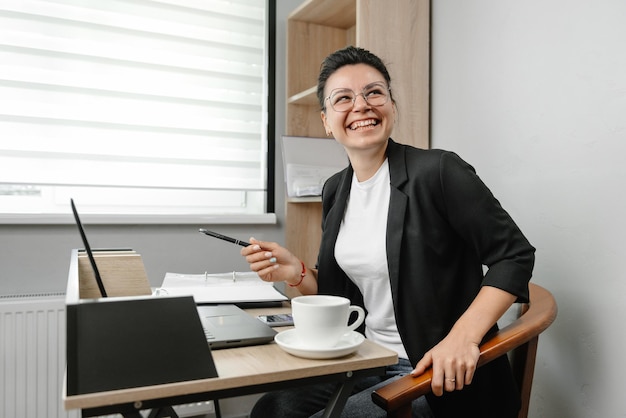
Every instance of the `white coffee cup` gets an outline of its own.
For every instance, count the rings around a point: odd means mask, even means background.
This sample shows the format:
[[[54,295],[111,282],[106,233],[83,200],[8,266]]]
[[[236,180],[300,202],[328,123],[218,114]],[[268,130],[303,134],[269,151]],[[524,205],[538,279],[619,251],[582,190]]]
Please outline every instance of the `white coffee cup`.
[[[342,336],[354,330],[363,323],[365,316],[364,310],[358,306],[350,305],[349,299],[337,296],[321,295],[297,296],[291,300],[292,313],[298,341],[302,346],[313,349],[325,349],[335,347],[339,342]],[[356,312],[358,317],[352,324],[348,325],[351,312]]]

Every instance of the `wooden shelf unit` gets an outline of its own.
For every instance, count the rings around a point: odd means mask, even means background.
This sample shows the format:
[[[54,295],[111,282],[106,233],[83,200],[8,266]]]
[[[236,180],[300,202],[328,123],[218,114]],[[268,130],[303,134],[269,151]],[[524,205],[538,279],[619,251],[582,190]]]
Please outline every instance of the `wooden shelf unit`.
[[[398,107],[398,118],[392,137],[398,142],[409,144],[422,148],[429,148],[429,136],[430,0],[396,0],[392,1],[372,0],[308,0],[290,14],[287,21],[287,98],[286,134],[294,136],[323,137],[325,133],[320,116],[320,108],[316,95],[317,78],[321,62],[329,53],[349,45],[363,47],[381,57],[387,66],[392,79],[392,93]],[[321,205],[320,201],[286,199],[286,246],[309,266],[315,266],[321,234]]]

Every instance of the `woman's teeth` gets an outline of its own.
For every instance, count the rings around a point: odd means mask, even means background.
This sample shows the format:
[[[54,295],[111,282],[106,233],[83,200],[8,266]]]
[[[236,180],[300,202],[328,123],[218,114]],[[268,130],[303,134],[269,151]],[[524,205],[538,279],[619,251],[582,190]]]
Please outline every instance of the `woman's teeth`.
[[[377,121],[373,119],[369,119],[371,120],[365,120],[354,122],[354,123],[350,125],[350,129],[355,130],[364,127],[377,124]]]

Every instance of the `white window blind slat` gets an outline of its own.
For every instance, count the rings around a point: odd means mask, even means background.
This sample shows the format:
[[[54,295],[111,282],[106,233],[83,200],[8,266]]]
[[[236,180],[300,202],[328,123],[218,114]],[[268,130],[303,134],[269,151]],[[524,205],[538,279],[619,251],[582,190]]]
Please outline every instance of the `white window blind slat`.
[[[216,102],[215,98],[220,98],[219,102],[232,105],[260,106],[259,97],[264,93],[261,87],[262,78],[239,79],[211,74],[202,76],[185,73],[171,73],[162,69],[132,68],[113,66],[108,67],[109,73],[116,74],[115,78],[103,78],[100,74],[82,71],[79,63],[50,59],[46,59],[51,66],[71,67],[63,72],[54,67],[42,68],[35,67],[41,59],[33,56],[0,51],[0,76],[3,85],[26,88],[30,85],[35,89],[42,89],[46,86],[68,91],[85,90],[89,91],[139,95],[177,99],[184,99],[208,102]],[[155,84],[154,80],[158,80],[159,84]]]
[[[104,60],[112,64],[136,66],[140,64],[177,69],[181,71],[203,71],[231,76],[235,75],[259,78],[259,68],[263,63],[261,56],[263,45],[258,45],[255,49],[249,44],[244,48],[237,50],[227,43],[216,43],[219,39],[228,38],[228,34],[224,34],[213,43],[195,44],[193,40],[181,39],[174,41],[160,41],[158,50],[148,38],[155,37],[155,33],[146,33],[144,37],[116,36],[106,33],[101,36],[107,37],[101,41],[94,39],[94,34],[78,31],[68,38],[54,37],[45,33],[36,34],[17,32],[10,32],[10,24],[4,19],[0,19],[4,34],[1,44],[26,53],[52,55],[67,59],[76,58],[86,63],[93,62],[99,64]],[[62,29],[62,25],[52,27],[46,32],[55,33]],[[41,28],[42,24],[35,22],[34,27]],[[127,44],[124,49],[119,46]]]
[[[63,25],[64,32],[55,36],[66,36],[78,33],[82,29],[91,25],[93,29],[110,27],[109,33],[114,36],[124,36],[123,31],[138,34],[142,32],[177,37],[228,43],[232,45],[249,46],[252,39],[258,47],[263,47],[264,4],[254,0],[243,2],[240,8],[231,7],[233,2],[215,0],[198,3],[196,7],[185,7],[184,2],[130,1],[108,1],[95,4],[95,2],[34,0],[3,0],[3,14],[11,14],[14,21],[38,21],[40,30],[49,25]]]
[[[260,184],[259,179],[252,176],[258,171],[256,167],[247,167],[241,163],[236,165],[222,164],[193,164],[189,161],[178,161],[171,159],[167,161],[132,161],[116,159],[107,159],[101,156],[97,159],[85,156],[79,160],[57,156],[53,158],[38,158],[32,155],[27,158],[12,157],[0,157],[0,166],[8,172],[4,176],[10,183],[17,184],[22,183],[31,184],[104,187],[129,187],[193,189],[206,190],[210,189],[223,190],[264,190],[264,184]],[[38,177],[29,166],[34,163],[47,173],[45,178]],[[134,173],[130,177],[125,173]]]
[[[236,132],[243,134],[252,134],[261,130],[261,103],[255,110],[244,107],[232,107],[214,102],[193,102],[150,97],[110,95],[103,93],[58,90],[44,91],[45,87],[37,86],[41,89],[0,87],[0,113],[9,116],[22,116],[34,118],[45,118],[99,124],[132,125],[162,129],[201,130],[211,131]]]
[[[0,155],[9,156],[47,155],[43,158],[52,158],[56,155],[100,156],[123,159],[165,159],[187,160],[193,163],[201,163],[209,160],[216,163],[237,162],[256,164],[263,149],[258,148],[258,140],[233,139],[220,137],[210,138],[200,135],[156,135],[151,133],[137,134],[136,138],[143,138],[129,143],[122,135],[118,136],[96,129],[84,129],[78,128],[74,131],[55,125],[49,126],[43,125],[40,129],[46,130],[45,135],[40,134],[34,123],[12,124],[0,124],[0,131],[7,129],[17,131],[26,127],[20,134],[22,140],[18,143],[5,143]],[[56,129],[60,132],[53,134],[49,132]],[[154,146],[146,147],[146,143]]]
[[[159,201],[155,190],[167,191],[169,197],[177,189],[191,191],[235,191],[225,200],[236,206],[228,209],[237,212],[264,213],[264,199],[258,197],[266,191],[267,149],[267,16],[265,0],[132,0],[3,0],[0,6],[0,165],[0,203],[7,196],[28,186],[28,195],[38,195],[43,198],[51,193],[45,186],[64,187],[62,194],[80,185],[80,193],[93,194],[89,199],[97,207],[98,195],[110,197],[114,190],[149,189],[149,194],[134,193],[146,201]],[[130,200],[128,206],[143,207],[144,203]],[[206,205],[208,211],[213,206],[226,211],[223,204]]]

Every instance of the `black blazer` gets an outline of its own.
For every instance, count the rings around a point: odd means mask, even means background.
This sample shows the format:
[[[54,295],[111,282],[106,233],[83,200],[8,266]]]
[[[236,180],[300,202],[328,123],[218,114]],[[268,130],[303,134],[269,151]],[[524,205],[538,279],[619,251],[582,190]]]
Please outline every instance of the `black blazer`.
[[[476,174],[473,168],[453,153],[440,150],[424,150],[396,143],[389,138],[387,150],[390,174],[391,191],[387,224],[387,259],[395,314],[399,332],[412,364],[416,364],[426,352],[445,337],[453,325],[473,300],[483,285],[498,287],[517,296],[520,302],[528,301],[528,286],[534,263],[534,249],[511,218]],[[462,391],[449,393],[439,398],[429,395],[429,402],[437,417],[474,416],[484,418],[499,418],[514,416],[519,406],[519,397],[505,357],[479,369],[472,384]],[[338,266],[334,256],[334,247],[349,194],[353,171],[350,166],[329,179],[324,186],[323,195],[322,237],[318,259],[318,290],[320,294],[334,294],[346,296],[355,304],[363,306],[363,299],[358,289]],[[483,265],[489,268],[483,275]]]

